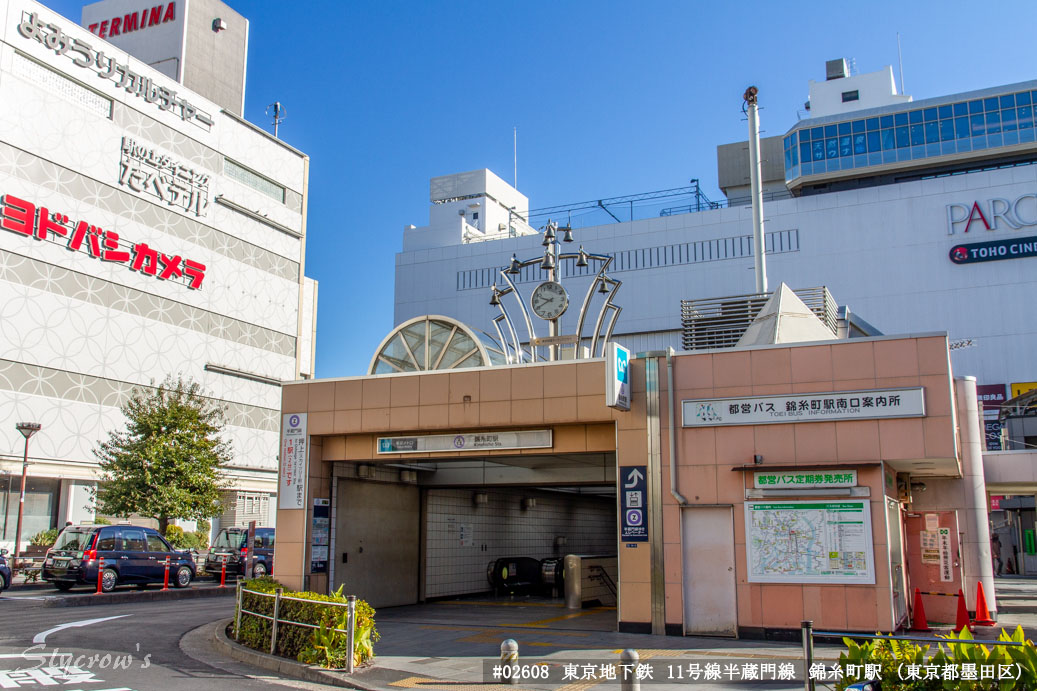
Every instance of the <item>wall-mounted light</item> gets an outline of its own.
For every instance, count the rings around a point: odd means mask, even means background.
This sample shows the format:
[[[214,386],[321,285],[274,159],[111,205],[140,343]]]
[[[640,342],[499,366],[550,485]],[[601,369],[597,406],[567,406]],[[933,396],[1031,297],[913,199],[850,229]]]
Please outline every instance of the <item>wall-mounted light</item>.
[[[226,22],[221,18],[215,18],[212,23],[212,30],[217,33],[228,28]]]
[[[753,457],[753,463],[758,465],[763,463],[764,459],[762,455],[756,454]]]
[[[521,505],[523,510],[529,510],[536,507],[536,499],[532,497],[526,497],[522,499]]]
[[[415,483],[417,480],[417,473],[412,470],[400,470],[400,481],[406,483]]]
[[[473,504],[477,506],[484,505],[488,503],[488,494],[484,492],[475,492],[472,497]]]
[[[356,474],[358,478],[365,479],[371,478],[373,475],[373,466],[365,464],[360,464],[356,466]]]

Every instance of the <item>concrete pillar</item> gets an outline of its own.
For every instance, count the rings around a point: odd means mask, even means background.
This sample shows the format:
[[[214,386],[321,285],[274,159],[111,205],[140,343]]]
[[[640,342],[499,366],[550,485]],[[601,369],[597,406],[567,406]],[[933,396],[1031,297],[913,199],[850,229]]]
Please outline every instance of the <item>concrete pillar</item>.
[[[962,550],[964,582],[967,603],[970,610],[975,610],[976,582],[982,582],[987,604],[990,609],[996,607],[990,544],[989,522],[986,491],[982,457],[985,441],[977,397],[975,376],[955,378],[956,403],[961,446],[965,504],[963,513],[965,517]],[[991,615],[995,616],[996,612],[991,609]]]

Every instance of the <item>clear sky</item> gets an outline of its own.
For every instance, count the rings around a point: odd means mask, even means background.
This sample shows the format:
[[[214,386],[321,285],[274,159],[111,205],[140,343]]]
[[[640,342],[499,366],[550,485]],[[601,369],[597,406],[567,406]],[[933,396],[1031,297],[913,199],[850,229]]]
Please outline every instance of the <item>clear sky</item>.
[[[1032,0],[821,3],[564,0],[340,1],[287,3],[270,0],[228,1],[251,22],[245,118],[270,129],[265,107],[279,100],[288,112],[280,137],[311,156],[306,274],[319,281],[317,376],[336,377],[363,374],[378,343],[393,327],[394,254],[400,251],[404,226],[428,224],[429,177],[488,167],[510,183],[513,176],[513,128],[518,127],[518,186],[535,208],[683,186],[698,177],[708,197],[723,199],[716,185],[716,145],[747,139],[747,125],[741,111],[743,90],[752,83],[760,89],[762,136],[782,135],[802,113],[809,79],[823,80],[826,59],[854,58],[857,72],[870,72],[892,64],[899,85],[897,32],[901,39],[905,92],[919,99],[1037,78],[1036,4]],[[82,1],[44,0],[44,4],[78,22]]]

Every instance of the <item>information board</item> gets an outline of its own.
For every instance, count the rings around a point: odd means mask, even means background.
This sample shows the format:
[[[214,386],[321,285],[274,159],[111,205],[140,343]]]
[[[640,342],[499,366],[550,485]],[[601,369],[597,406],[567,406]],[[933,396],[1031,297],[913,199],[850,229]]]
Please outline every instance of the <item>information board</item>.
[[[278,497],[278,508],[282,510],[291,509],[305,509],[308,449],[307,444],[307,413],[284,414],[282,426],[280,464],[279,472],[280,478]]]
[[[313,512],[311,532],[311,573],[326,573],[328,569],[329,543],[330,533],[330,499],[318,498],[313,500]]]
[[[870,584],[875,582],[870,506],[869,500],[830,501],[747,502],[745,506],[746,542],[749,582]]]

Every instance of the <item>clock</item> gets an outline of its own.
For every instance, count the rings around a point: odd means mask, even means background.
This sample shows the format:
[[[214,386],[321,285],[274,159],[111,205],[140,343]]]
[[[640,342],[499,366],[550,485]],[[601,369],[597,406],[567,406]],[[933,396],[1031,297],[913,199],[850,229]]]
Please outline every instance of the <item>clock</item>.
[[[545,281],[535,288],[531,296],[531,304],[533,312],[544,320],[552,320],[556,319],[565,312],[568,306],[568,296],[563,286],[559,283],[552,281]]]

